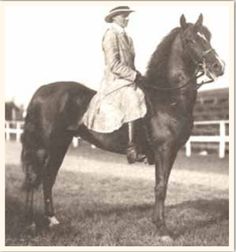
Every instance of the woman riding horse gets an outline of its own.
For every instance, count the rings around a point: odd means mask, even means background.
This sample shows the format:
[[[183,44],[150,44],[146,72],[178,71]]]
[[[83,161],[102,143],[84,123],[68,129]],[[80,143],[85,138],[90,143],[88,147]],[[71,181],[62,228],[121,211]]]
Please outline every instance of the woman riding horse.
[[[83,122],[87,128],[100,133],[109,133],[119,129],[124,123],[128,123],[128,136],[129,138],[127,150],[127,158],[129,163],[133,163],[137,160],[141,160],[145,157],[140,154],[138,155],[134,140],[134,121],[144,117],[147,111],[143,92],[137,85],[143,77],[135,69],[134,63],[135,53],[132,39],[127,36],[125,29],[128,24],[128,17],[131,12],[134,12],[127,6],[120,6],[111,10],[104,20],[112,25],[110,27],[105,33],[102,43],[103,50],[105,58],[105,72],[101,87],[97,94],[91,100],[88,110],[84,115]]]
[[[208,29],[202,25],[203,19],[201,14],[195,24],[187,23],[183,14],[180,19],[180,26],[172,30],[162,41],[153,54],[149,63],[142,89],[144,93],[147,106],[147,112],[144,118],[136,121],[134,135],[140,148],[148,155],[153,157],[155,165],[155,201],[153,215],[153,220],[161,237],[171,239],[165,221],[165,203],[167,187],[169,176],[178,151],[186,142],[190,136],[193,124],[193,108],[195,103],[198,87],[204,83],[197,84],[199,73],[204,74],[212,81],[224,73],[224,65],[210,43],[211,35]],[[44,195],[45,213],[50,227],[59,223],[55,216],[52,197],[52,188],[55,182],[57,174],[73,136],[78,136],[103,149],[119,153],[126,153],[128,141],[127,123],[112,133],[99,133],[89,129],[82,123],[84,115],[92,98],[96,92],[78,83],[72,82],[57,82],[40,87],[34,95],[28,107],[22,138],[22,161],[25,174],[25,187],[27,191],[27,211],[29,223],[34,223],[33,208],[33,199],[34,191],[42,182]],[[77,132],[68,130],[71,126],[81,122]]]

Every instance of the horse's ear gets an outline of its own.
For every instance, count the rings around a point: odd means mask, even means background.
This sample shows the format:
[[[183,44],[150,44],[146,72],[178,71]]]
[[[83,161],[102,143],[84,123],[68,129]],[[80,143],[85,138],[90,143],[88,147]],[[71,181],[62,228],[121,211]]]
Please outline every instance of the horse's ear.
[[[180,18],[180,24],[183,29],[185,29],[187,26],[186,19],[183,13]]]
[[[200,14],[198,20],[196,22],[195,26],[202,26],[203,20],[203,16],[204,15]]]

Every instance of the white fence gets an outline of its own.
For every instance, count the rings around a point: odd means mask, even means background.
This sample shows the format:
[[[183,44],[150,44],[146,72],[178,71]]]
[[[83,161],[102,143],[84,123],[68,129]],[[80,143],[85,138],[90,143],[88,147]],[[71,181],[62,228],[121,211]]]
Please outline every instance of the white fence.
[[[194,125],[219,125],[219,135],[212,135],[196,136],[192,135],[189,139],[185,146],[186,156],[191,156],[191,144],[195,142],[202,143],[218,143],[219,145],[219,156],[220,158],[224,158],[225,154],[226,145],[229,141],[229,137],[226,133],[226,125],[229,124],[229,121],[221,120],[223,121],[199,121],[194,123]],[[9,141],[11,136],[11,134],[16,136],[16,141],[20,142],[20,137],[23,131],[23,126],[24,122],[18,121],[5,121],[5,137],[7,141]],[[73,147],[77,147],[79,144],[80,138],[74,137],[72,141],[72,143]]]
[[[229,141],[229,137],[230,136],[226,135],[226,125],[229,124],[229,121],[223,120],[220,121],[198,121],[193,124],[196,125],[219,125],[219,135],[212,135],[196,136],[192,135],[189,139],[185,146],[186,150],[186,156],[191,156],[191,143],[196,142],[219,143],[219,157],[224,159],[225,155],[226,143],[230,142]]]
[[[16,141],[19,142],[20,140],[21,135],[23,131],[23,127],[24,123],[23,121],[5,121],[5,137],[7,141],[9,141],[11,136],[11,135],[15,135],[16,137]]]

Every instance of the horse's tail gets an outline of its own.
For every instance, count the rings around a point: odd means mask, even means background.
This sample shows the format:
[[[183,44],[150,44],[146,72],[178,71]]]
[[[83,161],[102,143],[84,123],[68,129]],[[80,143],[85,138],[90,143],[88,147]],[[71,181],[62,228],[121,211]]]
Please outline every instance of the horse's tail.
[[[40,114],[39,107],[35,103],[31,102],[28,108],[24,126],[24,131],[21,138],[22,146],[21,158],[22,166],[23,170],[25,174],[25,180],[23,184],[23,189],[27,190],[31,189],[38,188],[42,181],[42,174],[44,165],[46,158],[46,152],[42,144],[42,140],[40,136]]]

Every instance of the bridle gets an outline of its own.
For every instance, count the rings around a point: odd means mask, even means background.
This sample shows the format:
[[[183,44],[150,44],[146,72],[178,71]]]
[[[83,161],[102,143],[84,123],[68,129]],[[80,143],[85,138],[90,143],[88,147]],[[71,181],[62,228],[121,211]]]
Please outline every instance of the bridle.
[[[206,81],[202,81],[201,83],[197,83],[196,80],[206,74],[205,63],[205,58],[210,52],[214,52],[215,51],[213,48],[209,48],[209,49],[203,52],[200,58],[201,59],[197,61],[194,59],[192,60],[196,63],[197,67],[196,72],[195,70],[194,76],[190,79],[184,84],[180,86],[176,87],[157,87],[152,85],[148,85],[142,84],[141,87],[149,88],[152,89],[160,91],[172,91],[181,89],[188,86],[194,81],[195,83],[194,87],[196,91],[197,90],[202,86],[206,84],[212,83],[214,80],[211,76],[210,79]]]

